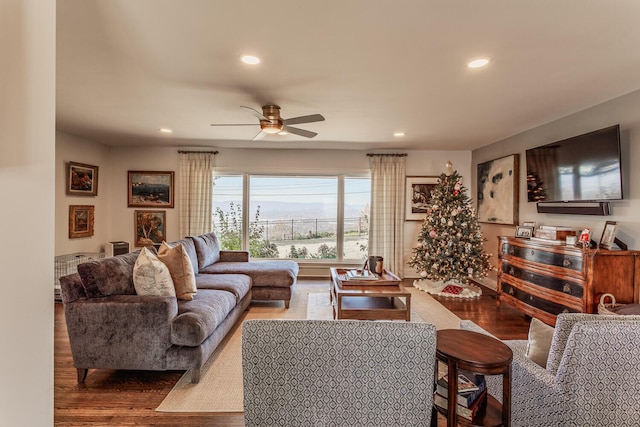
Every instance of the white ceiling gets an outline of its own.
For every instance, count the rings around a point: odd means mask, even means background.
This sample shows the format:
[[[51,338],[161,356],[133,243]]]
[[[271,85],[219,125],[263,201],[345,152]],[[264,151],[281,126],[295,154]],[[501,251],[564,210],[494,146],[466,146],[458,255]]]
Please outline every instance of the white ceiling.
[[[640,88],[640,0],[327,0],[323,1],[277,0],[57,0],[57,129],[111,145],[140,144],[167,146],[380,149],[473,149],[636,90]],[[269,102],[281,105],[283,118],[320,113],[327,121],[295,126],[319,133],[314,139],[276,135],[252,142],[259,129],[257,119],[239,106],[257,108]],[[474,70],[466,67],[467,61],[484,55],[491,58],[490,66]],[[238,59],[248,52],[263,59],[259,66],[249,67]],[[255,127],[211,127],[210,123],[255,123]],[[160,134],[161,126],[174,129],[173,135]],[[406,131],[404,138],[393,138],[394,131]]]

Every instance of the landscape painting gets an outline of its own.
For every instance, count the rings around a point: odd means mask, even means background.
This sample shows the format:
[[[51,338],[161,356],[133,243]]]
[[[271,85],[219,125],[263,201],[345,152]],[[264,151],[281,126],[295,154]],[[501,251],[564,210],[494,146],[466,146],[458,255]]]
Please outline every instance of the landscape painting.
[[[519,157],[517,153],[508,156],[482,163],[477,165],[477,210],[479,222],[510,225],[518,224],[518,171]]]
[[[145,211],[137,210],[134,211],[135,245],[137,247],[160,245],[166,238],[166,211]]]
[[[69,238],[75,238],[90,237],[94,235],[94,224],[95,206],[91,205],[69,205]]]
[[[98,166],[91,165],[73,162],[68,162],[67,167],[67,182],[66,193],[70,195],[91,196],[97,196],[98,182]]]
[[[128,171],[128,207],[151,207],[174,208],[174,171],[168,171],[164,172],[158,171]]]

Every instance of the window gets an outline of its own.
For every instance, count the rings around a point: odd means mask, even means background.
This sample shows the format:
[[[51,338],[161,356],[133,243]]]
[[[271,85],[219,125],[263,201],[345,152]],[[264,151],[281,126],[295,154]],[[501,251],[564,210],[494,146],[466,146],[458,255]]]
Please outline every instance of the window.
[[[243,183],[244,177],[241,175],[214,176],[213,195],[213,225],[214,231],[219,239],[221,248],[228,250],[243,250]]]
[[[222,249],[248,248],[252,258],[281,258],[318,260],[323,259],[360,261],[366,256],[368,236],[370,183],[369,177],[318,176],[278,176],[246,175],[247,185],[243,186],[243,176],[217,176],[214,188],[214,229],[220,238]],[[243,218],[243,206],[249,206],[246,218]],[[247,236],[243,243],[243,235]],[[246,198],[242,204],[244,194]]]

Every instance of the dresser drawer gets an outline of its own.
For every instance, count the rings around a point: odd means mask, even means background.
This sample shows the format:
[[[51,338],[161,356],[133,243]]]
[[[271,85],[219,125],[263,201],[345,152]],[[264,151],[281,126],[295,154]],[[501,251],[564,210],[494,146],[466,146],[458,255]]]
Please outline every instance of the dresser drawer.
[[[558,277],[549,276],[515,266],[511,265],[507,262],[503,260],[502,263],[502,273],[513,277],[539,286],[545,288],[559,292],[578,298],[582,299],[584,294],[584,289],[581,283],[571,281]]]
[[[502,293],[517,299],[527,305],[551,314],[556,315],[565,312],[581,312],[581,310],[574,309],[552,301],[547,300],[538,296],[529,293],[515,287],[509,283],[501,282],[500,284]]]
[[[524,260],[552,266],[564,268],[581,273],[583,269],[583,257],[579,255],[572,255],[553,252],[530,247],[528,248],[514,245],[507,243],[503,243],[501,247],[501,254],[513,256]]]

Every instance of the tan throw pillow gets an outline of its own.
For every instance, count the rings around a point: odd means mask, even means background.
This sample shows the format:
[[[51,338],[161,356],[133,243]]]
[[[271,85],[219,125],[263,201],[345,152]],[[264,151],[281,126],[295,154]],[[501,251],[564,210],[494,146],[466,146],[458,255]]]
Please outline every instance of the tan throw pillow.
[[[554,328],[535,318],[532,318],[529,331],[527,349],[527,357],[534,362],[544,368],[546,368],[547,361],[550,348],[554,332]]]
[[[145,247],[140,252],[133,267],[133,277],[134,287],[138,295],[176,296],[173,281],[166,265],[157,258],[150,250]]]
[[[177,244],[171,245],[163,241],[158,251],[158,259],[165,263],[168,268],[172,278],[177,298],[185,300],[192,300],[197,291],[193,267],[190,259],[182,244]]]

